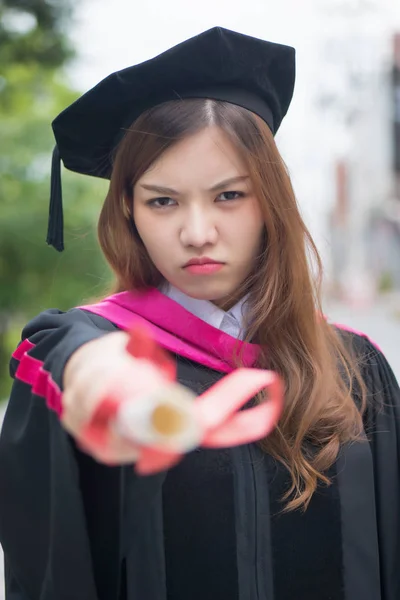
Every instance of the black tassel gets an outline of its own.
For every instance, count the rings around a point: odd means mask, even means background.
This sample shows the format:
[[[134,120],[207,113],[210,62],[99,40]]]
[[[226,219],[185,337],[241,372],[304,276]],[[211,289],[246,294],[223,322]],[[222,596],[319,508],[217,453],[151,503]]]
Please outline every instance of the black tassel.
[[[64,251],[63,220],[62,189],[61,180],[61,161],[58,147],[57,144],[54,148],[52,156],[51,179],[50,201],[48,227],[47,238],[47,244],[52,246],[59,252]]]

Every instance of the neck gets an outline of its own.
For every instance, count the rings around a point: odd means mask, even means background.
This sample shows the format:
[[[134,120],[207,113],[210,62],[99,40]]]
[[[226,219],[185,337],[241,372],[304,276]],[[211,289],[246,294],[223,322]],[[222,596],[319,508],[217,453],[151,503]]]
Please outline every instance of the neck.
[[[245,286],[240,286],[239,289],[234,292],[230,295],[221,299],[217,300],[212,300],[212,303],[216,305],[219,308],[226,312],[228,311],[243,298],[246,296],[248,291]]]
[[[241,298],[236,296],[232,296],[230,297],[221,299],[221,300],[212,301],[212,303],[216,305],[219,308],[226,312],[230,310],[240,299]]]

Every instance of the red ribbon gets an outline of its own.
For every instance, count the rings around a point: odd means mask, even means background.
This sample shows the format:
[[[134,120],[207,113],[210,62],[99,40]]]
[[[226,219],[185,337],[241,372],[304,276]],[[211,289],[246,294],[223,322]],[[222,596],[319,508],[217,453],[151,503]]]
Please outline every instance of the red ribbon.
[[[204,393],[196,398],[193,403],[193,411],[203,433],[200,446],[211,448],[230,447],[254,442],[267,436],[277,424],[283,407],[283,386],[281,378],[274,372],[265,370],[240,368],[223,378]],[[176,365],[167,353],[156,344],[147,328],[142,325],[135,327],[130,333],[130,337],[127,347],[128,353],[137,358],[148,360],[162,372],[168,382],[176,381]],[[89,422],[84,428],[81,439],[83,447],[95,446],[103,449],[107,443],[110,424],[115,419],[122,401],[107,397],[101,402]],[[160,447],[138,446],[138,458],[135,464],[136,473],[143,475],[165,470],[179,462],[183,454],[167,451]],[[240,410],[256,394],[264,390],[268,392],[267,400],[251,408]]]

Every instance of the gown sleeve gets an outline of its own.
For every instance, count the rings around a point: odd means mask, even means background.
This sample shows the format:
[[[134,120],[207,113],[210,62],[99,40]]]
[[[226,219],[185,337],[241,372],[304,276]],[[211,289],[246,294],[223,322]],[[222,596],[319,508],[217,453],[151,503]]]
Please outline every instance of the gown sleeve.
[[[400,596],[400,438],[400,389],[395,376],[383,353],[370,341],[364,338],[361,367],[368,392],[368,402],[365,417],[365,426],[373,457],[375,489],[380,561],[382,600],[397,600]]]
[[[79,451],[59,420],[62,392],[62,378],[64,367],[71,354],[83,344],[116,329],[112,323],[78,309],[65,313],[55,310],[46,311],[34,319],[24,328],[21,341],[11,360],[10,371],[14,380],[0,438],[0,541],[3,547],[5,559],[6,600],[100,600],[118,597],[121,505],[121,489],[124,470],[120,467],[105,467]],[[140,505],[142,488],[147,495],[146,484],[138,482],[137,501]]]

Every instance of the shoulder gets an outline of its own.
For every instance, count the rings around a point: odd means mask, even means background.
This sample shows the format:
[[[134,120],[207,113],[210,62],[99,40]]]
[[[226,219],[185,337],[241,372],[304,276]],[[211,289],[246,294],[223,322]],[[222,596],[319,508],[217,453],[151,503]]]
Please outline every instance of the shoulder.
[[[115,329],[115,325],[105,318],[91,313],[80,308],[73,308],[67,311],[63,311],[56,308],[51,308],[41,312],[27,323],[23,330],[22,339],[29,338],[37,333],[62,328],[67,328],[75,325],[86,325],[105,330],[111,330]]]
[[[365,333],[355,330],[348,326],[337,324],[332,324],[342,339],[346,347],[354,358],[366,387],[369,398],[374,404],[378,400],[379,405],[396,405],[400,408],[400,388],[393,370],[380,346]]]
[[[347,347],[356,351],[356,353],[374,351],[383,354],[383,352],[379,345],[365,333],[355,329],[347,325],[338,323],[331,323],[331,325],[337,332],[344,342]]]
[[[33,374],[39,375],[44,366],[50,368],[49,362],[63,366],[73,352],[85,343],[117,329],[111,321],[78,308],[74,308],[67,311],[62,311],[58,309],[50,309],[43,311],[26,324],[22,331],[20,342],[12,355],[10,363],[10,371],[12,378],[16,374],[26,373],[22,380],[33,383]]]

